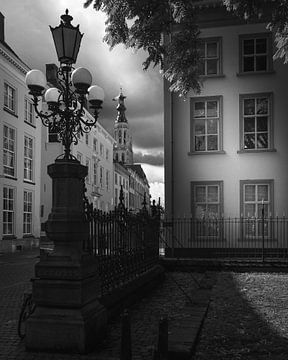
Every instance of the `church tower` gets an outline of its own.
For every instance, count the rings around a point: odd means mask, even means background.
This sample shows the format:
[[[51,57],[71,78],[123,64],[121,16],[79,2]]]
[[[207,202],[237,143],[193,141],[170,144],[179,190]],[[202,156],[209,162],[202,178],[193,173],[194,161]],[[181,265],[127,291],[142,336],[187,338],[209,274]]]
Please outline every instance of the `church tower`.
[[[120,88],[120,94],[112,100],[118,101],[117,109],[118,113],[115,121],[114,128],[114,138],[116,142],[114,149],[114,160],[122,163],[125,165],[129,164],[133,164],[132,138],[127,119],[125,114],[126,108],[124,102],[126,96],[124,96]]]

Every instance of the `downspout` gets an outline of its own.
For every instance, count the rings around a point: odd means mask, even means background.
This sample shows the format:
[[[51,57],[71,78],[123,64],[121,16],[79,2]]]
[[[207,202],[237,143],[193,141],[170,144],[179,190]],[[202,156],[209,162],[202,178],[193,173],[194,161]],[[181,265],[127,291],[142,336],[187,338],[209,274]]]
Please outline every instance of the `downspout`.
[[[172,234],[171,255],[173,259],[174,257],[174,207],[174,136],[173,115],[173,93],[171,90],[170,99],[170,113],[171,125],[170,123],[171,129],[170,127],[171,135],[171,214],[172,230]]]

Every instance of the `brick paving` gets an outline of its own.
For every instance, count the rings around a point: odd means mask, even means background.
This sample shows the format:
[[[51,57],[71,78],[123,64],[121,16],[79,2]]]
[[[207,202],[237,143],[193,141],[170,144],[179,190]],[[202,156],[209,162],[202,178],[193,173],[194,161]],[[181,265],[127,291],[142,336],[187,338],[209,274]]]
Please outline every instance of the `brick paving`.
[[[72,354],[59,354],[27,352],[25,348],[24,340],[20,340],[17,334],[17,322],[23,293],[31,288],[30,279],[33,275],[34,265],[38,261],[39,249],[15,254],[0,254],[0,360],[49,360],[77,360],[112,360],[119,359],[121,332],[121,320],[119,316],[108,323],[107,336],[98,350],[86,355]],[[207,299],[207,290],[199,290],[192,276],[196,277],[198,281],[208,284],[212,278],[203,274],[179,273],[167,273],[165,281],[157,288],[130,309],[132,341],[132,360],[152,360],[152,356],[156,343],[159,319],[164,316],[168,316],[169,327],[187,317],[187,312],[182,310],[188,306],[202,306]]]

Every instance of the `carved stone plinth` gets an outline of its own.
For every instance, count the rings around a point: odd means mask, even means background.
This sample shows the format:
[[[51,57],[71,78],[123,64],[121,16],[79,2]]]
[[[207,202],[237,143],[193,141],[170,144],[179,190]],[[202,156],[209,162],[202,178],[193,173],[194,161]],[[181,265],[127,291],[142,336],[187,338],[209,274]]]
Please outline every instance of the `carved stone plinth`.
[[[98,340],[104,335],[107,322],[107,311],[98,301],[100,284],[99,280],[97,262],[95,258],[83,250],[83,242],[88,240],[89,232],[88,224],[85,219],[83,200],[84,191],[83,180],[87,174],[87,168],[76,161],[68,161],[58,160],[48,167],[48,173],[52,178],[53,195],[52,210],[47,222],[47,236],[54,241],[54,252],[40,259],[35,268],[35,278],[33,282],[33,298],[36,304],[36,310],[28,320],[26,328],[26,349],[35,351],[70,352],[85,353],[97,346]]]

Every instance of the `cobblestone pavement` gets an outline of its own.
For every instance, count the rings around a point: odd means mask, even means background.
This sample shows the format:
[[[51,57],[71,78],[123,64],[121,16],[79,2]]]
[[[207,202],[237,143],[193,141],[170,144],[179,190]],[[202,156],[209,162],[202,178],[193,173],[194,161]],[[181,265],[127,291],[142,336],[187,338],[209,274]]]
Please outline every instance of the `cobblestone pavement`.
[[[89,360],[112,360],[119,359],[121,331],[121,320],[119,316],[109,323],[107,335],[100,349],[86,355],[57,354],[26,352],[24,342],[17,336],[17,321],[20,309],[21,300],[24,292],[30,289],[30,279],[33,275],[34,267],[39,251],[34,250],[11,255],[0,255],[0,360],[65,360]],[[184,316],[181,310],[190,302],[201,300],[201,294],[193,277],[204,284],[210,278],[202,274],[180,273],[168,273],[164,282],[157,288],[130,309],[132,341],[132,350],[133,360],[152,360],[153,349],[156,344],[158,325],[160,317],[167,316],[170,324]]]

